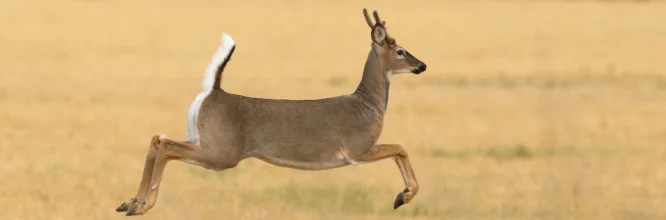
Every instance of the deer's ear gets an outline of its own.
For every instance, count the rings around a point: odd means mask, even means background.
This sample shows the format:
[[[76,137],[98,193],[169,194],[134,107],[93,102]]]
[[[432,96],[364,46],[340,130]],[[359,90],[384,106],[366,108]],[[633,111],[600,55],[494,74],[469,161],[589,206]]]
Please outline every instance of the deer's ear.
[[[378,45],[381,46],[384,44],[387,36],[386,31],[384,27],[380,25],[375,25],[372,30],[371,35],[373,42]]]

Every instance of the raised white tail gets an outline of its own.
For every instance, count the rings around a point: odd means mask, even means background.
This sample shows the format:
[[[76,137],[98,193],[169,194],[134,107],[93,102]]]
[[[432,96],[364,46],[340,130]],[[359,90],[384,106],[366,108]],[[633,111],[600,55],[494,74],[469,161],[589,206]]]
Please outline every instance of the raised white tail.
[[[206,69],[203,81],[203,92],[199,93],[193,101],[189,109],[188,114],[187,132],[188,140],[193,143],[198,143],[199,137],[196,124],[197,124],[198,115],[201,104],[205,98],[209,95],[212,90],[220,89],[221,75],[226,65],[230,59],[235,49],[235,41],[230,36],[225,33],[222,33],[222,40],[217,50],[213,55],[211,60]]]
[[[216,52],[214,54],[211,61],[207,66],[206,71],[203,82],[203,87],[204,91],[209,91],[215,89],[220,89],[221,75],[227,62],[229,61],[234,51],[235,47],[235,42],[230,36],[225,33],[222,33],[222,41]]]

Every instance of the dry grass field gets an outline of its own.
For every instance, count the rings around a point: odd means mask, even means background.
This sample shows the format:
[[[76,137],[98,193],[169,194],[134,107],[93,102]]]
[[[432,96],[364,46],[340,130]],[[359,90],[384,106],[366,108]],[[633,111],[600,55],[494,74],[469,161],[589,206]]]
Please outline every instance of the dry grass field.
[[[608,219],[666,219],[666,4],[659,1],[522,1],[518,0],[436,1],[258,1],[0,0],[0,208],[0,219],[126,219],[123,213],[115,213],[117,205],[135,195],[151,135],[163,133],[184,140],[187,108],[200,89],[204,70],[224,30],[238,42],[234,58],[226,68],[223,86],[229,92],[255,97],[297,99],[321,98],[351,93],[357,85],[371,43],[361,8],[378,9],[392,36],[411,53],[428,64],[428,71],[420,75],[403,74],[393,78],[382,143],[403,143],[408,150],[421,188],[413,202],[394,211],[391,207],[396,194],[404,188],[399,170],[391,160],[324,171],[303,171],[276,167],[252,158],[233,169],[217,172],[176,161],[168,164],[156,206],[146,214],[133,219]]]

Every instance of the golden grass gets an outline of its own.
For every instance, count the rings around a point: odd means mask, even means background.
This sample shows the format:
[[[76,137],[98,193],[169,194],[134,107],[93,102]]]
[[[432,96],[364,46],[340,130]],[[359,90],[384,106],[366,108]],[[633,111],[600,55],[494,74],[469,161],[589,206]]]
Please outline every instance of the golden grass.
[[[200,88],[203,71],[223,31],[230,33],[238,43],[234,58],[226,70],[223,86],[230,92],[256,97],[302,99],[319,98],[349,93],[356,87],[370,43],[369,32],[361,14],[361,8],[379,9],[396,41],[430,66],[424,75],[394,77],[382,143],[401,143],[407,147],[422,190],[410,204],[392,211],[391,203],[404,184],[392,160],[317,172],[275,167],[250,158],[236,168],[218,173],[176,161],[168,165],[156,206],[141,219],[589,219],[663,219],[666,215],[666,63],[666,5],[660,2],[602,1],[271,1],[142,1],[4,0],[0,7],[0,195],[1,219],[125,219],[113,209],[136,192],[151,135],[163,133],[175,138],[185,138],[186,109]]]

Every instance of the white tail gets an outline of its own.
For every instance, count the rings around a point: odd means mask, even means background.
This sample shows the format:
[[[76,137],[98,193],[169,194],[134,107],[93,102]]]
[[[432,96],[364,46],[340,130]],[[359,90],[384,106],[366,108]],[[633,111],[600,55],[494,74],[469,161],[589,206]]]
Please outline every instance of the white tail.
[[[199,110],[203,101],[210,93],[213,89],[219,89],[219,84],[216,85],[216,81],[221,80],[221,75],[225,65],[229,61],[235,47],[235,42],[230,36],[225,33],[222,33],[222,40],[217,50],[213,55],[211,60],[206,69],[203,81],[203,89],[204,91],[198,94],[191,104],[188,112],[187,133],[188,141],[194,143],[198,143],[199,139],[199,135],[197,129],[197,123]]]
[[[212,59],[208,65],[206,69],[205,75],[203,81],[203,87],[204,91],[209,91],[214,89],[216,78],[222,72],[219,68],[224,66],[231,56],[235,47],[235,42],[230,36],[225,33],[222,33],[222,40],[217,50],[213,55]]]

